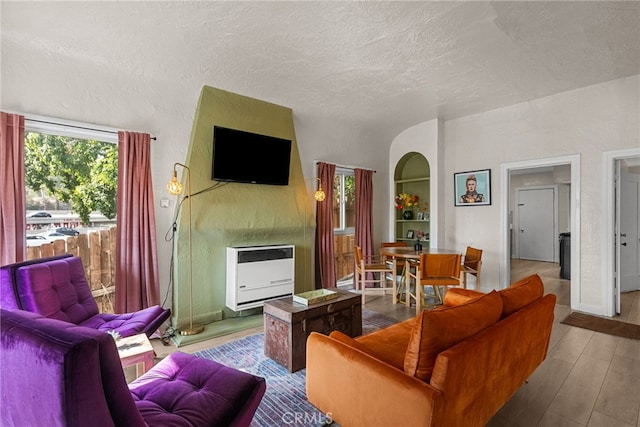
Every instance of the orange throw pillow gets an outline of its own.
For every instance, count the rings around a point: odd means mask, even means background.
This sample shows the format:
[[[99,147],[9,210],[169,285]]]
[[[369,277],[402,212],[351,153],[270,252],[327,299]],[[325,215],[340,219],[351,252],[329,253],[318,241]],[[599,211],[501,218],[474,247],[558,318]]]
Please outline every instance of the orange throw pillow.
[[[435,361],[439,353],[487,328],[499,320],[502,312],[502,301],[496,290],[491,292],[479,298],[474,299],[464,304],[435,311],[423,310],[417,318],[405,355],[404,364],[405,373],[420,379],[426,382],[430,381]]]
[[[502,299],[503,307],[502,318],[508,316],[534,301],[542,297],[544,292],[544,286],[540,277],[536,274],[520,280],[514,283],[509,287],[498,291]]]

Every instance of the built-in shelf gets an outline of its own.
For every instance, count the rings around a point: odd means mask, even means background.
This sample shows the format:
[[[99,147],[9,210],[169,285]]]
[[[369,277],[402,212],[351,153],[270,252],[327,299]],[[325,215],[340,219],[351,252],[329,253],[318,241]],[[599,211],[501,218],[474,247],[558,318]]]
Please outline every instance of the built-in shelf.
[[[395,194],[405,193],[418,196],[418,210],[422,213],[429,217],[430,185],[430,171],[428,163],[424,156],[414,152],[406,155],[397,163],[394,175]],[[405,237],[410,230],[421,232],[429,236],[430,228],[430,219],[415,219],[416,211],[413,219],[402,219],[402,212],[398,211],[395,221],[395,240],[400,241],[415,241],[415,238],[409,239]],[[428,239],[423,241],[428,243]]]

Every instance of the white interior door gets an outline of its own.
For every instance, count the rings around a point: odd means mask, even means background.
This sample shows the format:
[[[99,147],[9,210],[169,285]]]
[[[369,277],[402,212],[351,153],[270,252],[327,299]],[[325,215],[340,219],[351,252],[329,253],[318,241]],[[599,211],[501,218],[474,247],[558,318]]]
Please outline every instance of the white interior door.
[[[616,239],[616,250],[619,268],[619,292],[628,292],[640,289],[640,277],[639,228],[640,179],[640,175],[630,173],[624,168],[618,168],[619,172],[619,194],[617,206],[617,221],[618,227]]]
[[[548,187],[541,187],[521,188],[517,189],[517,199],[518,225],[516,231],[516,236],[518,246],[519,258],[531,260],[554,262],[558,262],[556,246],[558,246],[556,189],[553,185]]]

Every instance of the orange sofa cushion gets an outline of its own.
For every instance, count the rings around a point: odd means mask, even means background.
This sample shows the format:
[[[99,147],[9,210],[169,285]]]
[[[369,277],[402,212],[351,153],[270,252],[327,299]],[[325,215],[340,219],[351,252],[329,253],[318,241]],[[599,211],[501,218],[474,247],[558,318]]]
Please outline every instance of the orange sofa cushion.
[[[348,346],[360,351],[371,356],[375,357],[375,353],[370,350],[369,348],[357,341],[351,337],[339,331],[332,331],[329,336],[334,339],[343,343]]]
[[[363,345],[367,348],[369,353],[373,355],[378,359],[402,371],[404,366],[405,353],[414,327],[416,318],[414,317],[368,334],[360,336],[354,339],[359,343]]]
[[[444,306],[456,306],[468,302],[473,299],[486,295],[483,293],[475,290],[471,290],[460,288],[452,288],[447,290],[445,294],[443,302]]]
[[[500,318],[502,313],[502,299],[495,290],[489,293],[460,305],[432,311],[425,310],[421,312],[413,329],[405,355],[404,362],[404,372],[426,382],[430,381],[434,365],[438,354],[465,339],[483,330],[497,322]]]
[[[513,283],[510,287],[503,289],[498,292],[502,300],[503,305],[502,318],[508,316],[534,301],[542,297],[544,292],[544,286],[540,277],[536,273]]]

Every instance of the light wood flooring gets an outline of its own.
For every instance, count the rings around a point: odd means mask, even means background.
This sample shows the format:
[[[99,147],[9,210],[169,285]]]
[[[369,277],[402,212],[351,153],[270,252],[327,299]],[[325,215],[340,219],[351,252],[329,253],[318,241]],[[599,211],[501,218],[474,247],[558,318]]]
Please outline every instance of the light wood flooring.
[[[546,292],[556,294],[558,299],[548,356],[528,381],[494,417],[487,425],[491,427],[640,427],[640,341],[616,337],[566,325],[560,323],[570,312],[570,281],[559,279],[559,268],[557,264],[512,260],[512,282],[533,273],[539,274],[545,283]],[[391,295],[367,295],[366,308],[400,320],[405,320],[415,315],[415,309],[398,304],[392,304]],[[620,320],[640,324],[640,291],[623,295]],[[181,347],[179,351],[194,352],[261,331],[261,326],[250,330]],[[177,349],[173,346],[163,346],[159,340],[151,340],[159,358]]]
[[[559,279],[559,268],[557,264],[531,261],[512,260],[512,281],[537,272],[545,282],[545,290],[558,296],[550,345],[547,358],[530,379],[499,412],[488,425],[492,427],[513,426],[566,427],[640,427],[640,341],[616,337],[566,325],[560,323],[571,311],[569,307],[570,295],[570,281]],[[640,291],[621,295],[622,313],[616,320],[640,324]]]

